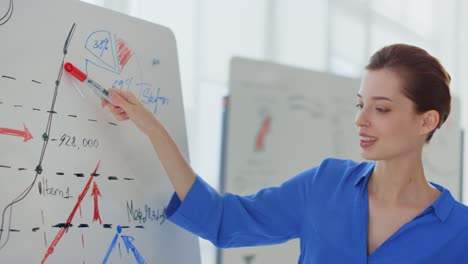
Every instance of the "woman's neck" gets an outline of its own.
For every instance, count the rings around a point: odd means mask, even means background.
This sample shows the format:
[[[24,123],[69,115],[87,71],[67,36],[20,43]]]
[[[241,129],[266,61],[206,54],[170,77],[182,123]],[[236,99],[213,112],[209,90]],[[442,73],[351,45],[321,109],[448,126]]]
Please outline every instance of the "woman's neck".
[[[428,200],[433,200],[441,193],[435,188],[429,184],[425,178],[421,155],[414,154],[390,160],[384,160],[378,161],[370,178],[368,184],[369,195],[378,200],[389,205],[412,205],[427,204]]]

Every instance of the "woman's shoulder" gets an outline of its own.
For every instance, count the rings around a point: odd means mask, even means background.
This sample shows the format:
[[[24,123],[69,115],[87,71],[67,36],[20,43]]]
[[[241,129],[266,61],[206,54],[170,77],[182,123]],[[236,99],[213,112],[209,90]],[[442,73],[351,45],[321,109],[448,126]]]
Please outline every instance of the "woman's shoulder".
[[[323,184],[335,186],[341,183],[350,183],[355,184],[361,179],[365,177],[370,174],[374,167],[376,163],[367,161],[361,162],[348,159],[332,158],[325,158],[319,165],[308,170],[302,173],[303,178],[314,181],[315,184]]]
[[[344,174],[356,174],[360,175],[369,173],[375,167],[375,162],[371,161],[356,161],[348,159],[344,159],[336,158],[331,157],[323,160],[319,167],[319,169],[330,171],[335,175],[339,173]]]

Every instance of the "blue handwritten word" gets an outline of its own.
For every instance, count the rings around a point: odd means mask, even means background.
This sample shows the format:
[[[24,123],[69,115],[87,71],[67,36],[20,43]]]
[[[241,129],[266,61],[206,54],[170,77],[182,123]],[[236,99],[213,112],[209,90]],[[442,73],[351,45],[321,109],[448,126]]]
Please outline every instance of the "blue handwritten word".
[[[160,88],[157,89],[156,95],[153,95],[151,91],[152,91],[152,89],[150,85],[146,83],[140,83],[136,85],[143,87],[143,91],[141,93],[140,98],[142,103],[145,104],[154,104],[154,108],[153,113],[157,113],[159,105],[165,105],[169,104],[169,98],[167,97],[160,96]]]
[[[133,76],[132,78],[128,78],[124,80],[120,79],[114,81],[112,87],[113,88],[120,89],[124,89],[124,88],[128,90],[130,86],[131,82],[132,84]]]
[[[109,39],[107,38],[105,38],[99,42],[98,40],[94,40],[94,45],[92,47],[96,49],[101,50],[100,58],[101,57],[102,57],[103,52],[107,50],[108,50]]]

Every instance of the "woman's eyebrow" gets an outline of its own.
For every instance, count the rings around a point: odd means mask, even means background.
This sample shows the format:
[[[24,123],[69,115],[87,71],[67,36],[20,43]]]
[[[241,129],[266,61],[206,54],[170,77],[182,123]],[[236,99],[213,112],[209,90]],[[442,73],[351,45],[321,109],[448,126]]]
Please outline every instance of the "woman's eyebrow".
[[[392,102],[393,102],[390,98],[383,96],[373,96],[369,99],[376,100],[386,100]],[[357,96],[360,98],[362,98],[362,95],[358,93]]]

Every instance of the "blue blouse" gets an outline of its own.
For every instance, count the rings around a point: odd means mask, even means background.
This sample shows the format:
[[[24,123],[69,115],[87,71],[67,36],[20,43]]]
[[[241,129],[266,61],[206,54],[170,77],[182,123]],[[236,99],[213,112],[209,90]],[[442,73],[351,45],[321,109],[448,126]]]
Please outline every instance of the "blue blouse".
[[[327,159],[318,166],[303,172],[290,179],[279,186],[264,189],[255,194],[247,196],[240,196],[228,193],[221,195],[198,177],[183,202],[174,194],[168,206],[166,213],[170,221],[210,241],[220,248],[263,245],[280,243],[296,238],[300,239],[300,256],[298,263],[395,264],[468,263],[468,207],[456,201],[447,189],[432,183],[441,193],[437,200],[412,220],[404,225],[393,234],[370,255],[367,255],[368,219],[368,198],[367,183],[376,162],[365,162],[359,163],[349,160]]]

